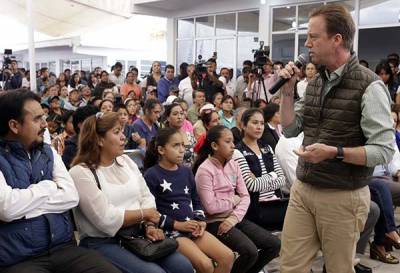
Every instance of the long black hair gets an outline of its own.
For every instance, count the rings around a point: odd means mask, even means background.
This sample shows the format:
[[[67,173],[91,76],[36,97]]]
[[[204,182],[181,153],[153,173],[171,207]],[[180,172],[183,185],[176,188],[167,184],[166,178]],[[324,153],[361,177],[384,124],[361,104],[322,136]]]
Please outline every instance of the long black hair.
[[[226,130],[230,130],[225,127],[226,126],[218,125],[217,125],[208,130],[205,141],[201,148],[199,152],[196,160],[193,166],[193,172],[195,175],[200,165],[207,159],[209,155],[213,155],[213,150],[211,146],[212,142],[218,142],[218,140],[221,136],[223,131]]]
[[[159,128],[157,136],[153,137],[149,144],[148,145],[145,156],[144,161],[144,169],[146,170],[151,167],[157,164],[160,158],[159,155],[158,150],[158,146],[165,146],[168,142],[170,140],[171,136],[180,132],[176,129],[171,127],[168,127],[160,129]]]

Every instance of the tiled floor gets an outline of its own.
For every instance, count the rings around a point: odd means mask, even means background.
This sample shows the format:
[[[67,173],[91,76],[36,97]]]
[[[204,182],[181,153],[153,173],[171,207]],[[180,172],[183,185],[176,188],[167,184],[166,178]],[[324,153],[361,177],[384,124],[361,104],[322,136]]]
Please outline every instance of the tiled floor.
[[[400,273],[400,264],[394,265],[386,264],[369,258],[369,250],[367,249],[367,254],[363,256],[359,256],[361,263],[370,267],[373,268],[373,273]],[[276,273],[280,272],[279,269],[279,257],[270,263],[266,268],[269,273]],[[320,255],[314,263],[312,268],[314,273],[322,273],[323,259]],[[400,208],[397,208],[395,212],[396,219],[396,223],[400,225]],[[391,253],[395,256],[400,259],[400,250],[396,250]]]

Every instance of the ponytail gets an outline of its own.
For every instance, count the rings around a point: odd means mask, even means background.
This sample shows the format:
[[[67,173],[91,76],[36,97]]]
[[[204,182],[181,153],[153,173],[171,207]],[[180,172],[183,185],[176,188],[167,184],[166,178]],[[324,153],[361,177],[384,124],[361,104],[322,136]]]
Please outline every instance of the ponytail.
[[[230,130],[225,127],[221,125],[217,125],[217,126],[212,127],[207,133],[204,144],[202,146],[199,152],[196,160],[193,166],[192,170],[195,175],[199,167],[208,157],[208,156],[213,155],[213,150],[211,146],[212,142],[217,142],[220,137],[223,130]]]

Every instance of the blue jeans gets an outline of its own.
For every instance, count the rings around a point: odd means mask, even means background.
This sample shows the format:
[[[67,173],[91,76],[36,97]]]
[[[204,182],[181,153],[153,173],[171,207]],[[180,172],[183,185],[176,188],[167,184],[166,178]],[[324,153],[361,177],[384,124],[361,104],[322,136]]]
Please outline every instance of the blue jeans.
[[[194,271],[190,261],[184,256],[178,252],[176,252],[156,262],[148,262],[141,259],[132,253],[120,246],[118,241],[114,238],[85,238],[80,242],[80,246],[96,250],[99,252],[124,273],[144,273],[142,272],[151,273],[193,273]]]
[[[374,240],[375,244],[380,245],[384,245],[385,239],[385,233],[397,230],[396,229],[394,214],[392,196],[389,188],[387,184],[383,181],[378,178],[373,177],[370,181],[369,185],[371,196],[371,200],[375,202],[379,207],[381,212],[378,221],[375,226],[375,235]]]

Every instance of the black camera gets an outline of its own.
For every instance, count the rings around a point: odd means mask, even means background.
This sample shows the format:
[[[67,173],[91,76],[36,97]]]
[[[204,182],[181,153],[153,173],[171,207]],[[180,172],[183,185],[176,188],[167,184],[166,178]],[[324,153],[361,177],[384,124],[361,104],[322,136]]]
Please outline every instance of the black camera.
[[[198,55],[198,58],[196,62],[195,63],[195,71],[196,75],[200,75],[204,73],[207,73],[207,68],[206,63],[205,59],[204,61],[202,55]]]
[[[264,46],[264,41],[260,41],[260,47],[257,49],[253,49],[252,52],[254,53],[254,57],[253,66],[252,72],[258,74],[260,73],[260,70],[263,71],[263,66],[269,62],[269,58],[270,50],[269,46]]]
[[[3,59],[3,68],[9,68],[9,66],[10,66],[13,59],[11,58],[14,57],[10,55],[12,55],[12,49],[6,49],[4,50]]]

